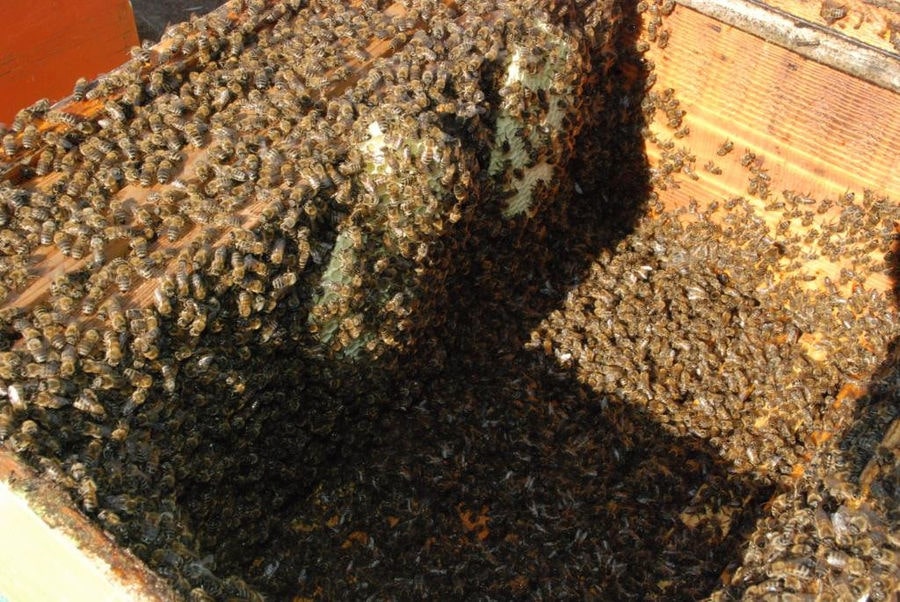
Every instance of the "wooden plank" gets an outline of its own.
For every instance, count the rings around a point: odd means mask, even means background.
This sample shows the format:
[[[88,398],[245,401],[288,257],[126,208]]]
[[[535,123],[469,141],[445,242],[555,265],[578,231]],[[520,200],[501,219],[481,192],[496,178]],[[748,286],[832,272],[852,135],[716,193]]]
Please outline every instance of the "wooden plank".
[[[783,3],[792,10],[773,8],[761,3],[749,0],[682,0],[682,4],[723,22],[753,34],[772,44],[780,46],[854,76],[900,93],[900,68],[896,52],[867,44],[859,40],[845,35],[834,29],[797,16],[792,11],[794,6],[800,8],[800,4],[792,2]]]
[[[759,0],[760,3],[783,11],[812,23],[828,26],[848,37],[867,45],[895,53],[900,52],[900,3],[895,0]]]
[[[90,79],[119,65],[127,59],[129,48],[139,43],[130,3],[126,0],[82,0],[78,2],[62,2],[54,0],[37,0],[33,2],[0,2],[0,22],[6,24],[0,42],[0,120],[9,123],[18,110],[42,98],[56,100],[69,95],[77,78],[86,77]]]
[[[3,544],[0,548],[0,600],[7,602],[28,602],[42,600],[53,600],[75,602],[100,600],[158,602],[175,599],[168,585],[129,553],[120,550],[109,536],[100,531],[73,507],[68,497],[53,485],[44,481],[5,450],[0,450],[0,531],[3,535]],[[47,559],[52,559],[52,575],[48,574]]]
[[[670,36],[665,49],[653,44],[648,54],[655,66],[657,94],[670,87],[686,114],[680,127],[690,128],[688,136],[678,139],[660,110],[651,128],[658,143],[647,145],[650,162],[659,167],[666,157],[663,145],[670,143],[694,156],[693,176],[675,175],[675,185],[660,191],[661,200],[670,208],[686,205],[692,198],[703,204],[739,196],[752,197],[748,189],[756,168],[770,178],[768,201],[780,197],[783,190],[791,190],[813,199],[835,198],[849,191],[859,194],[868,188],[894,199],[900,197],[900,174],[893,149],[900,148],[900,95],[769,43],[759,37],[680,5],[664,22]],[[810,268],[834,279],[842,266],[816,261]],[[891,284],[886,274],[872,274],[869,285],[887,291]],[[734,149],[724,157],[716,153],[727,139]],[[813,225],[819,225],[834,217],[834,212],[824,212]],[[723,173],[715,175],[702,167],[710,162]],[[746,167],[740,163],[749,150],[755,157]],[[780,217],[772,211],[767,219],[773,228]],[[757,197],[754,202],[763,207],[767,200]]]

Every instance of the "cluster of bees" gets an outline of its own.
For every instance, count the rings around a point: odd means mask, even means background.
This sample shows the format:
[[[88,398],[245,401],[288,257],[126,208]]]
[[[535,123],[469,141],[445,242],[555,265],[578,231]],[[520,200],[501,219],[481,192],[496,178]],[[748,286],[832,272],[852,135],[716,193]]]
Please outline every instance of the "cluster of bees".
[[[400,370],[397,356],[442,319],[443,280],[472,221],[493,220],[495,230],[554,201],[587,111],[590,44],[609,36],[608,2],[593,4],[587,21],[570,27],[568,5],[479,2],[458,8],[424,0],[397,7],[247,0],[168,29],[159,45],[135,48],[127,64],[94,82],[76,81],[71,100],[57,106],[43,100],[21,111],[1,134],[0,233],[4,346],[0,354],[0,441],[72,494],[82,508],[184,594],[196,599],[259,597],[237,574],[247,567],[246,546],[261,546],[281,527],[276,510],[312,487],[340,446],[334,433],[387,398],[387,385]],[[493,126],[502,110],[505,127],[501,139]]]
[[[822,205],[829,216],[809,231],[799,226],[810,206],[810,198],[787,191],[781,199],[768,201],[765,215],[780,214],[783,219],[770,228],[758,207],[745,198],[705,208],[686,207],[687,221],[672,213],[647,221],[612,252],[603,254],[563,306],[533,331],[530,345],[576,371],[581,382],[653,417],[667,432],[710,442],[732,470],[777,488],[764,519],[755,527],[740,568],[731,574],[720,597],[819,594],[829,599],[889,599],[897,586],[895,520],[890,513],[896,502],[897,434],[884,433],[897,418],[897,360],[884,359],[898,332],[894,299],[863,284],[870,274],[897,270],[879,259],[896,241],[900,212],[895,204],[868,191],[860,200],[849,194]],[[808,272],[808,264],[825,259],[844,266],[835,280]],[[774,231],[783,220],[791,223],[786,233]],[[866,424],[864,432],[850,436],[857,424]]]
[[[675,92],[651,90],[653,69],[640,50],[669,43],[663,21],[675,2],[614,3],[410,2],[387,4],[245,0],[168,30],[158,45],[135,48],[128,64],[95,82],[78,81],[68,104],[35,103],[1,133],[0,263],[5,301],[0,369],[0,441],[72,494],[83,509],[189,599],[260,599],[259,592],[344,598],[490,595],[544,599],[801,594],[824,582],[836,595],[885,599],[896,580],[896,528],[889,515],[896,433],[879,436],[896,417],[896,370],[889,367],[859,402],[846,393],[848,380],[862,391],[897,330],[891,302],[862,285],[896,230],[897,206],[873,194],[818,201],[790,191],[778,196],[756,157],[744,152],[749,194],[781,217],[774,233],[759,215],[760,203],[736,198],[679,216],[639,218],[646,198],[694,173],[696,157],[668,140],[659,166],[642,161],[648,120],[662,114],[676,139],[689,136]],[[804,286],[824,279],[803,269],[815,257],[843,267],[821,295]],[[860,423],[871,427],[843,440],[840,434]],[[631,39],[641,17],[649,36]],[[736,150],[725,140],[717,156]]]

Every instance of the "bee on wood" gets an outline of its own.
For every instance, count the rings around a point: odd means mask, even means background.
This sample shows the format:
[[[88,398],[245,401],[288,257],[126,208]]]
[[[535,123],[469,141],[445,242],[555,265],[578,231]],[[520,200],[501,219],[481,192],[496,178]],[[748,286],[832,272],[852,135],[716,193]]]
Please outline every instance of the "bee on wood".
[[[747,148],[741,158],[740,162],[743,167],[749,167],[756,159],[756,154],[751,151]]]
[[[72,95],[73,99],[80,102],[84,99],[90,85],[90,81],[83,77],[79,77],[76,81],[73,87]]]
[[[847,6],[834,0],[825,0],[821,3],[819,14],[824,21],[830,26],[847,16],[848,12]]]
[[[174,166],[171,161],[164,159],[158,164],[156,171],[156,179],[157,183],[164,185],[170,182],[174,170]]]
[[[721,175],[722,171],[713,161],[709,161],[704,165],[704,169],[708,172],[715,175]]]
[[[180,215],[169,215],[164,218],[162,225],[164,231],[163,234],[168,241],[168,242],[173,243],[178,239],[185,225],[184,220]]]
[[[21,146],[26,149],[32,149],[36,144],[39,138],[37,127],[29,123],[24,129],[22,133]]]
[[[717,148],[717,156],[725,156],[733,150],[733,142],[730,140],[726,140]]]

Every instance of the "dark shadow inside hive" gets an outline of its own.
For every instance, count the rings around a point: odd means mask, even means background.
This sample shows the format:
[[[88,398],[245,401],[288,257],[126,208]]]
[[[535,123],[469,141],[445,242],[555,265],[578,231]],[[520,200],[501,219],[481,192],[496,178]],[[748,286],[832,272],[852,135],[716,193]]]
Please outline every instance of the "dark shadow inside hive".
[[[614,47],[621,50],[613,65],[594,124],[582,136],[583,153],[573,168],[574,184],[533,219],[503,224],[499,215],[467,214],[459,228],[466,236],[446,241],[445,251],[455,258],[451,272],[432,275],[444,293],[429,309],[432,326],[409,353],[365,365],[338,366],[324,360],[286,356],[289,342],[254,360],[279,378],[262,377],[245,410],[221,416],[213,399],[195,395],[184,402],[197,404],[196,423],[184,426],[190,459],[178,480],[178,499],[208,561],[190,570],[242,575],[254,586],[277,597],[316,593],[333,598],[485,595],[506,598],[538,593],[554,598],[649,596],[695,599],[716,587],[720,573],[739,561],[744,536],[769,490],[749,477],[733,474],[711,445],[695,437],[676,438],[620,397],[587,387],[542,354],[523,350],[532,329],[581,281],[599,251],[614,248],[644,211],[649,192],[640,107],[646,72],[634,46],[637,15],[630,14]]]

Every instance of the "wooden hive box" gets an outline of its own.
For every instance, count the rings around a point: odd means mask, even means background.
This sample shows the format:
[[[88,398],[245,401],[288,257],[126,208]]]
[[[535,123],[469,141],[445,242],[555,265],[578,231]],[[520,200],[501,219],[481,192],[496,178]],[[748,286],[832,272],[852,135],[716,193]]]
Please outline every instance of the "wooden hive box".
[[[121,400],[110,401],[112,394],[59,393],[41,385],[20,385],[17,375],[26,369],[25,364],[4,375],[4,448],[0,448],[0,477],[5,507],[34,513],[43,519],[10,518],[19,544],[5,544],[3,548],[15,550],[50,534],[75,539],[77,552],[46,552],[65,564],[67,574],[84,575],[93,585],[67,585],[69,588],[95,588],[85,599],[173,599],[256,595],[240,578],[213,574],[217,563],[245,568],[247,580],[256,586],[287,579],[297,585],[289,592],[282,587],[277,594],[295,599],[326,599],[346,591],[327,579],[308,576],[285,556],[276,560],[254,550],[243,560],[232,548],[220,559],[196,550],[216,549],[230,529],[251,540],[255,519],[268,537],[274,523],[261,509],[271,503],[278,513],[286,502],[277,497],[289,479],[286,455],[273,452],[277,466],[265,480],[240,480],[250,470],[241,462],[268,462],[261,451],[284,443],[279,429],[271,422],[302,423],[309,466],[321,467],[345,450],[328,441],[328,434],[359,422],[375,424],[381,414],[362,402],[359,408],[347,409],[354,399],[383,397],[394,383],[381,383],[374,376],[397,368],[391,362],[409,360],[402,354],[408,332],[420,333],[409,317],[419,310],[439,314],[446,308],[415,297],[416,294],[451,294],[456,289],[442,282],[433,285],[420,275],[441,273],[444,257],[434,232],[420,239],[406,234],[386,234],[361,220],[347,225],[349,210],[337,212],[334,221],[342,224],[337,235],[334,226],[313,208],[294,214],[293,223],[312,224],[312,237],[282,240],[278,236],[242,239],[243,232],[262,232],[270,224],[283,224],[294,207],[274,201],[264,191],[251,194],[248,199],[206,191],[228,205],[222,212],[232,218],[203,223],[201,217],[183,218],[191,178],[202,178],[201,171],[220,175],[221,166],[211,166],[210,153],[222,152],[229,157],[219,163],[235,167],[215,128],[234,124],[212,123],[206,131],[189,127],[194,106],[174,111],[182,142],[170,174],[136,172],[119,178],[101,211],[107,227],[129,227],[128,234],[90,244],[90,235],[78,253],[79,237],[60,237],[61,226],[54,226],[46,241],[39,230],[28,233],[40,243],[32,245],[25,234],[15,232],[2,240],[6,256],[28,256],[23,264],[7,270],[4,303],[7,345],[2,349],[9,356],[27,351],[61,356],[65,348],[79,349],[78,361],[93,367],[90,383],[109,377],[123,391]],[[639,205],[646,218],[664,220],[668,215],[690,222],[710,214],[712,222],[729,224],[710,207],[739,205],[756,215],[771,234],[771,247],[789,245],[781,240],[797,235],[799,241],[812,229],[826,229],[848,206],[856,207],[848,192],[854,192],[862,203],[864,190],[876,191],[865,202],[882,207],[900,197],[900,169],[893,149],[900,148],[900,58],[896,55],[900,16],[891,3],[869,3],[855,0],[840,3],[806,1],[718,2],[710,0],[640,2],[635,8],[614,3],[595,3],[603,7],[603,17],[622,22],[615,35],[598,26],[592,40],[608,44],[587,51],[604,77],[586,79],[585,86],[610,81],[607,90],[620,104],[620,114],[643,121],[647,205]],[[248,97],[249,112],[277,69],[266,67],[265,60],[277,60],[252,50],[262,40],[278,51],[277,29],[284,11],[297,11],[301,3],[274,3],[282,7],[279,13],[269,1],[230,2],[204,20],[171,31],[144,58],[139,55],[81,98],[70,98],[51,108],[43,108],[35,119],[37,136],[50,131],[79,131],[68,144],[85,156],[118,152],[124,168],[129,149],[112,147],[94,148],[78,143],[95,134],[100,123],[121,122],[125,125],[143,119],[138,108],[183,86],[204,86],[189,74],[219,59],[224,65],[251,55],[257,71],[247,71],[237,85]],[[815,253],[817,241],[799,243],[807,254],[804,260],[776,262],[771,282],[803,283],[803,291],[818,290],[842,304],[857,291],[869,291],[883,306],[895,308],[896,265],[893,274],[879,263],[885,248],[869,249],[859,233],[847,232],[844,259],[840,254]],[[344,110],[332,103],[359,81],[382,77],[370,75],[385,61],[414,44],[415,31],[428,29],[421,13],[411,15],[402,2],[377,8],[387,22],[401,25],[372,32],[344,65],[326,64],[321,73],[311,68],[307,80],[319,82],[317,89],[311,83],[302,100],[304,108],[322,101],[321,119]],[[382,254],[385,246],[407,260],[403,265],[429,269],[396,268],[402,279],[415,280],[415,287],[388,289],[391,295],[372,301],[383,319],[389,315],[393,329],[380,330],[365,320],[354,321],[357,314],[338,306],[344,291],[364,287],[354,280],[359,275],[345,266],[328,260],[341,254],[342,262],[371,267],[350,250],[350,241],[361,231],[368,239],[411,238],[422,245],[405,248],[395,241],[371,243]],[[297,539],[333,533],[335,552],[344,554],[371,548],[382,538],[346,521],[334,499],[359,485],[324,492],[327,468],[316,468],[303,484],[286,489],[286,497],[308,494],[317,513],[293,519],[283,527]],[[21,203],[15,190],[38,190],[54,197],[77,198],[82,192],[56,163],[41,166],[41,153],[51,145],[36,140],[23,144],[25,130],[8,134],[11,152],[3,176],[8,223],[29,203]],[[111,448],[138,459],[132,462],[141,468],[127,475],[104,473],[101,482],[145,481],[152,469],[192,483],[177,492],[191,512],[154,502],[130,502],[126,493],[103,495],[98,500],[94,482],[78,460],[93,453],[104,458]],[[193,312],[184,324],[176,324],[182,309],[164,287],[198,289],[202,284],[181,273],[197,252],[209,254],[208,261],[227,262],[226,270],[239,270],[242,277],[254,283],[244,290],[235,285],[220,309]],[[432,548],[485,550],[496,532],[503,532],[501,519],[492,517],[492,506],[467,499],[463,494],[449,506],[447,521],[457,524],[459,534],[452,542],[442,542],[438,536],[424,540],[422,555]],[[786,452],[782,466],[773,467],[771,479],[740,489],[745,497],[730,504],[760,520],[770,508],[779,507],[787,484],[798,482],[813,472],[815,457],[799,453],[793,456]],[[40,311],[59,311],[57,290],[68,274],[82,274],[74,285],[83,287],[72,320],[81,330],[73,341],[64,340],[67,332],[61,328],[59,346],[29,341],[25,330],[34,326],[14,326],[16,319],[40,320]],[[60,461],[39,461],[26,431],[48,429],[55,399],[67,412],[74,401],[92,430],[84,437],[73,435],[56,450]],[[273,381],[245,369],[248,361],[268,362],[279,370],[287,385],[329,399],[313,406],[314,410],[284,409],[278,419],[253,421],[257,406],[275,402],[268,397]],[[848,428],[849,407],[865,395],[871,374],[844,375],[830,401],[843,417],[797,432],[809,450],[833,444],[839,428]],[[885,434],[878,462],[866,463],[861,489],[854,490],[853,501],[830,511],[876,516],[881,493],[871,493],[868,486],[884,479],[884,458],[897,453],[896,422],[892,427],[879,423],[878,440]],[[24,553],[5,560],[0,572],[0,600],[46,599],[41,568]],[[105,322],[159,322],[160,341],[139,350],[132,345],[139,336],[120,339],[128,343],[116,352],[115,335],[105,340],[100,333]],[[213,423],[241,438],[262,437],[254,425],[273,429],[272,442],[253,444],[240,452],[215,456],[215,441],[200,437]],[[272,190],[289,178],[296,178],[295,187],[314,197],[340,179],[334,171],[311,171],[298,163],[295,167],[300,175],[289,175],[290,169],[271,176]],[[799,335],[797,341],[811,364],[827,363],[835,349],[828,323]],[[752,562],[742,567],[740,557],[720,566],[721,574],[703,596],[725,597],[733,590],[748,595],[754,592],[739,583],[743,575],[752,572]],[[695,509],[680,512],[680,528],[695,532],[707,528],[705,520],[729,521],[733,511]],[[211,496],[240,496],[241,486],[262,491],[251,500],[241,498],[251,510],[232,525],[221,514],[234,510],[226,502],[208,501]],[[506,580],[499,595],[525,596],[529,591],[541,591],[544,582],[526,573]],[[159,526],[188,513],[204,529],[189,540],[158,532],[177,528]],[[316,277],[338,284],[315,293],[291,295],[307,265],[319,271]],[[529,218],[509,214],[511,205],[492,210],[485,219],[521,219],[523,225],[510,227],[519,237],[545,235],[548,228],[525,225]],[[654,572],[655,590],[642,592],[664,598],[667,592],[696,595],[676,577]],[[438,155],[429,161],[425,145],[400,141],[383,144],[406,150],[424,165],[422,173],[445,164]],[[117,259],[151,256],[155,264],[148,275],[122,275],[126,283],[118,283],[119,268],[126,263]],[[125,375],[114,374],[97,365],[122,353],[146,356]],[[568,370],[574,355],[550,335],[535,345]],[[591,166],[577,165],[576,158],[568,191],[592,190]],[[101,297],[88,301],[91,273],[113,264]],[[294,140],[298,146],[318,132],[315,119],[284,125],[285,133],[303,132]],[[536,386],[524,368],[514,380],[522,397],[515,404],[527,405]],[[463,203],[462,215],[446,219],[450,232],[457,221],[480,233],[475,209]],[[363,168],[390,176],[389,160],[366,158],[365,151],[374,147],[361,142]],[[356,195],[386,196],[384,179],[372,183],[362,179],[352,189]],[[184,452],[159,462],[168,452],[154,448],[154,438],[187,443]],[[724,472],[756,475],[746,458],[736,459],[721,451],[730,463]],[[138,72],[146,88],[132,91],[108,83]],[[174,402],[171,389],[186,394],[197,406],[185,423],[181,402]],[[214,408],[216,390],[235,404],[225,418],[206,408]],[[473,160],[452,149],[458,158],[461,172],[478,163],[487,173],[492,171],[482,155]],[[467,23],[466,5],[439,3],[464,28]],[[98,329],[97,352],[89,350],[81,357],[83,331]],[[525,321],[537,332],[555,305],[532,310],[536,314]],[[612,495],[601,503],[609,514],[629,504]],[[302,349],[303,365],[290,375],[290,357],[279,357]],[[500,539],[497,547],[523,545],[514,529]],[[879,342],[858,341],[883,361],[887,352]],[[441,332],[441,319],[429,316],[420,332]],[[116,544],[112,533],[128,539],[139,559]],[[151,548],[158,537],[179,539],[176,547]],[[333,162],[346,168],[350,180],[361,171],[351,160]],[[233,348],[213,337],[222,332],[244,343]],[[163,379],[145,391],[137,384],[148,374]],[[489,272],[492,259],[479,255],[472,265]],[[123,582],[126,593],[105,593],[108,582]],[[210,279],[209,298],[230,287]],[[390,530],[405,522],[393,514],[383,517]],[[224,109],[239,94],[233,89],[220,98]],[[294,159],[285,146],[279,164],[288,167]],[[383,139],[384,132],[369,127],[366,140]],[[178,336],[198,328],[189,345],[180,343]],[[350,3],[358,15],[370,18],[373,10]],[[157,357],[171,353],[178,361],[155,365]],[[229,171],[238,187],[250,177]],[[268,269],[258,259],[280,254]],[[544,292],[563,307],[568,297]],[[399,466],[407,482],[416,467]],[[128,101],[127,95],[143,94],[150,97],[140,102]],[[239,267],[231,257],[234,248],[242,249]],[[763,430],[769,418],[760,414],[755,425]],[[216,257],[215,248],[228,246],[230,254]],[[335,393],[342,385],[354,390],[343,397]],[[292,312],[308,311],[301,321],[291,319]],[[282,393],[276,398],[286,409],[292,406]],[[46,378],[34,361],[35,381]],[[340,199],[325,205],[328,211],[342,206]],[[517,198],[515,191],[504,189],[504,199]],[[424,254],[436,255],[436,263],[425,263]],[[217,475],[215,463],[220,457],[225,468]],[[233,326],[217,322],[219,311]],[[333,41],[336,46],[349,44],[340,36]],[[163,195],[181,186],[176,198]],[[375,212],[360,214],[373,220],[381,215]],[[174,428],[184,428],[184,436],[169,433]],[[585,590],[588,594],[603,595],[604,589]],[[896,312],[884,318],[896,326]],[[426,356],[434,349],[414,347]],[[53,220],[43,213],[38,225]],[[403,386],[428,388],[418,381]],[[573,530],[577,544],[586,537]],[[459,247],[473,252],[464,238]],[[854,250],[875,259],[863,261]],[[789,571],[783,558],[777,570]],[[605,162],[613,160],[591,147]],[[324,12],[335,11],[334,5],[320,7]],[[553,416],[553,398],[545,400]],[[348,588],[360,577],[347,577]],[[461,104],[454,111],[475,110]],[[15,516],[3,508],[3,519]],[[430,191],[441,189],[432,179]],[[167,483],[168,492],[181,486]],[[114,217],[122,209],[129,217]],[[295,331],[310,331],[308,339]],[[161,136],[167,126],[151,133]],[[216,82],[227,91],[229,82]],[[281,574],[296,569],[289,579]],[[565,285],[576,291],[578,282]],[[372,379],[371,393],[364,384]],[[146,440],[135,435],[147,431]],[[428,378],[441,379],[427,370]]]

